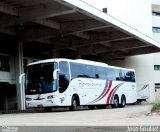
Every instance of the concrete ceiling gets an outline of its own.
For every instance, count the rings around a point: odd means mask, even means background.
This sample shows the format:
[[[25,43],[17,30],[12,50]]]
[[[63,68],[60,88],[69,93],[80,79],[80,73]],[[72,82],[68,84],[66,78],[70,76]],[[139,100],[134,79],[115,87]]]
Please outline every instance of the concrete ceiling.
[[[23,42],[27,50],[27,46],[29,50],[34,53],[31,49],[32,45],[37,45],[37,50],[40,45],[45,45],[49,49],[41,47],[40,51],[44,50],[46,51],[52,49],[57,53],[57,57],[75,57],[80,56],[84,58],[91,57],[95,58],[99,60],[106,61],[112,59],[116,59],[123,58],[126,56],[142,54],[148,53],[159,52],[159,44],[150,38],[123,23],[100,11],[94,8],[79,0],[15,0],[0,0],[0,39],[6,35],[6,37],[11,36],[11,39],[15,39]],[[36,48],[32,49],[35,50]]]

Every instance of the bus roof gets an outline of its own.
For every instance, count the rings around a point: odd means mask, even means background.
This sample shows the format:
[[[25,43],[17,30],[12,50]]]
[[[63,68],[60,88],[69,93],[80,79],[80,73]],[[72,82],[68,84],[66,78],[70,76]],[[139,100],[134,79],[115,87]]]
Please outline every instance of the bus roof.
[[[128,70],[134,71],[134,69],[123,68],[121,67],[112,66],[102,62],[93,61],[89,60],[81,59],[73,59],[59,58],[56,58],[52,59],[48,59],[42,60],[28,64],[28,66],[31,65],[43,63],[56,62],[65,61],[69,62],[73,62],[83,64],[94,65],[98,66],[107,67],[119,69]]]

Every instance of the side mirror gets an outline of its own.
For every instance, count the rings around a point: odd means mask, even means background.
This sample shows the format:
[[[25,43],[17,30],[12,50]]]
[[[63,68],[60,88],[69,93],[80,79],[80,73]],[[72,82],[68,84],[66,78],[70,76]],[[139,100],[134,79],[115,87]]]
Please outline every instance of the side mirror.
[[[58,77],[58,71],[59,73],[60,69],[55,69],[53,72],[53,79],[57,79]]]

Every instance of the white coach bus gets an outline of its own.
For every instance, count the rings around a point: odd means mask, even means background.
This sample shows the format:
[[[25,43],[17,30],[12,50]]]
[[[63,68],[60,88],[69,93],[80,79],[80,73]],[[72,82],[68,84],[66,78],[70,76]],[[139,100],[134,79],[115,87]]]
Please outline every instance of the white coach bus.
[[[111,106],[115,108],[120,107],[124,107],[128,103],[135,103],[137,100],[136,90],[135,75],[135,71],[132,69],[128,69],[117,67],[110,66],[104,63],[98,62],[79,59],[75,60],[58,58],[56,59],[51,59],[39,61],[28,65],[26,69],[25,76],[25,82],[26,106],[28,108],[32,108],[43,107],[46,111],[50,111],[52,107],[68,107],[72,110],[77,110],[77,106],[87,106],[91,109],[98,108],[104,108],[108,105],[113,105]]]

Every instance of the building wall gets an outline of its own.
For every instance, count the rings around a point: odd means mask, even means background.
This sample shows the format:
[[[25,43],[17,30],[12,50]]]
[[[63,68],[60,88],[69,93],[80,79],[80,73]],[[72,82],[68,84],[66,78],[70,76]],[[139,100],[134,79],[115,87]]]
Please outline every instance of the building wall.
[[[156,41],[160,42],[160,1],[158,0],[152,0],[152,13],[153,11],[152,16],[153,14],[152,19],[153,35],[153,37]],[[160,87],[157,88],[156,84],[160,84],[160,71],[158,70],[154,70],[154,76],[153,74],[154,84],[156,89],[155,92],[155,96],[156,100],[160,100]],[[160,53],[154,53],[153,56],[153,65],[160,65]]]
[[[152,4],[159,5],[160,5],[160,1],[158,0],[151,0]]]
[[[150,96],[149,101],[152,102],[155,100],[155,94],[154,79],[154,75],[153,58],[153,54],[148,54],[146,55],[140,55],[136,56],[126,57],[125,62],[125,67],[131,68],[135,69],[136,73],[137,86],[144,85],[144,84],[148,84],[149,86]]]
[[[0,53],[0,56],[5,57],[7,57],[5,56],[9,57],[9,67],[10,71],[9,72],[7,71],[1,71],[0,69],[0,82],[6,82],[10,84],[16,84],[16,79],[15,64],[18,62],[15,61],[15,57],[10,55],[11,54],[4,54]],[[35,61],[37,61],[40,59],[32,58],[24,57],[24,60],[27,60],[27,63],[23,64],[26,65]],[[0,67],[1,65],[2,61],[1,63],[1,57],[0,60]]]
[[[153,54],[153,62],[154,60],[153,64],[156,65],[160,65],[160,53],[157,53]],[[155,69],[154,74],[154,82],[156,83],[160,83],[160,70],[158,70],[156,71]],[[152,68],[154,69],[154,65]]]
[[[160,33],[153,33],[153,37],[156,41],[160,42]]]
[[[152,26],[155,27],[160,27],[160,16],[156,15],[158,16],[152,16]]]
[[[160,42],[160,13],[155,15],[155,12],[152,17],[152,21],[153,33],[153,37],[156,41]],[[159,7],[160,9],[160,6]]]
[[[160,70],[154,70],[154,76],[153,74],[154,80],[154,84],[155,86],[153,86],[157,89],[155,89],[155,93],[156,97],[155,95],[156,100],[160,100],[160,87],[156,87],[156,83],[157,84],[160,84]],[[154,65],[159,65],[160,67],[160,53],[155,53],[153,59],[154,57],[153,62],[154,60]],[[154,67],[153,66],[153,68],[154,68]]]
[[[8,57],[9,59],[9,63],[8,61],[9,65],[9,69],[11,69],[9,71],[5,71],[1,70],[4,68],[1,69],[0,72],[0,82],[7,82],[11,84],[15,84],[15,66],[14,57],[10,56],[12,55],[6,54],[0,54],[0,62],[1,64],[0,65],[3,67],[5,65],[6,66],[4,63],[4,61],[3,57]]]

